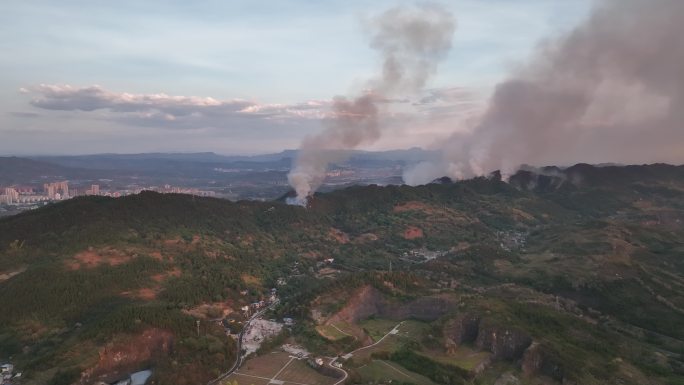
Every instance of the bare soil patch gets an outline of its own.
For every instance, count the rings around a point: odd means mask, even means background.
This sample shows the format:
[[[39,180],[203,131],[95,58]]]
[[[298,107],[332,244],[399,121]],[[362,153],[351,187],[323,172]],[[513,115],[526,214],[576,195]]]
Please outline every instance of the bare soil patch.
[[[378,236],[372,233],[364,233],[355,238],[354,241],[356,243],[365,243],[377,241],[379,239]]]
[[[1,273],[0,274],[0,282],[2,282],[7,280],[25,271],[26,269],[27,268],[22,268],[17,270]]]
[[[420,238],[424,237],[423,230],[417,227],[413,226],[409,226],[404,230],[403,235],[404,238],[409,240],[414,239]]]
[[[153,281],[160,283],[166,280],[171,277],[180,277],[181,273],[181,271],[178,267],[174,267],[173,269],[166,272],[153,275],[151,277]]]
[[[335,228],[331,228],[329,232],[329,237],[341,244],[346,244],[350,242],[350,239],[349,235],[344,232],[340,230]]]
[[[255,276],[248,274],[243,274],[242,273],[241,278],[245,284],[252,285],[261,285],[261,279]]]
[[[154,251],[149,254],[151,257],[159,261],[162,261],[164,258],[160,251]]]
[[[418,211],[423,212],[429,214],[433,214],[439,210],[427,204],[417,201],[409,201],[407,202],[401,203],[394,206],[393,211],[397,213],[407,212],[412,211]]]
[[[133,259],[136,256],[111,248],[103,248],[105,249],[98,250],[90,249],[80,252],[70,259],[65,261],[65,263],[70,270],[78,270],[84,268],[88,269],[97,267],[101,265],[118,266],[126,263]]]
[[[115,381],[126,374],[140,369],[153,358],[169,354],[173,344],[173,336],[171,332],[155,328],[151,328],[134,335],[121,336],[112,340],[99,350],[99,357],[97,363],[82,374],[80,384],[87,384],[102,381],[107,383]]]
[[[227,302],[215,302],[211,303],[205,303],[189,309],[182,311],[196,318],[212,319],[225,317],[234,311]]]

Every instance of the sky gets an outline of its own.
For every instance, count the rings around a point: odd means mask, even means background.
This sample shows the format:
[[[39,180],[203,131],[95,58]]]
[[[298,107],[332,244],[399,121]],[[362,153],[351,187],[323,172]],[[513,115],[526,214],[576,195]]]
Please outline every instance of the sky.
[[[358,94],[378,72],[381,59],[369,45],[367,26],[369,18],[391,8],[415,2],[378,0],[373,2],[352,0],[310,1],[297,0],[132,1],[61,1],[7,0],[0,2],[0,155],[13,155],[215,151],[222,154],[257,154],[297,148],[304,137],[322,131],[333,96]],[[405,95],[411,111],[396,119],[388,119],[383,129],[392,131],[367,149],[389,149],[419,146],[428,148],[460,127],[466,127],[483,107],[494,85],[529,57],[540,42],[568,31],[586,17],[592,6],[591,0],[451,0],[441,4],[454,14],[457,24],[451,49],[421,95]]]

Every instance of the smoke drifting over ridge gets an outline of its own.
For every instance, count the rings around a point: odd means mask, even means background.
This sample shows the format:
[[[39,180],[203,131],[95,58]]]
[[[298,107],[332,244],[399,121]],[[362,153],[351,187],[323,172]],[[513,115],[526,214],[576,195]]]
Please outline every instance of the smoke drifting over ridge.
[[[293,169],[287,177],[297,194],[296,202],[302,204],[321,184],[330,163],[344,159],[344,150],[350,150],[375,141],[382,135],[380,122],[383,106],[393,102],[391,98],[401,95],[416,93],[422,89],[431,75],[436,72],[438,62],[444,57],[451,47],[451,42],[455,27],[455,21],[452,14],[438,6],[430,4],[414,8],[395,8],[387,11],[371,21],[368,26],[371,32],[371,41],[370,46],[381,54],[383,59],[382,74],[367,82],[368,91],[352,100],[339,96],[334,98],[330,117],[326,120],[327,126],[320,134],[306,138],[302,144]]]
[[[422,184],[445,175],[455,178],[467,178],[499,169],[508,174],[524,163],[536,165],[611,162],[635,163],[648,162],[684,162],[684,31],[684,0],[604,0],[598,2],[590,17],[567,35],[542,44],[530,62],[497,86],[481,119],[472,131],[455,133],[440,145],[443,155],[442,162],[420,164],[404,173],[404,181],[410,184]]]

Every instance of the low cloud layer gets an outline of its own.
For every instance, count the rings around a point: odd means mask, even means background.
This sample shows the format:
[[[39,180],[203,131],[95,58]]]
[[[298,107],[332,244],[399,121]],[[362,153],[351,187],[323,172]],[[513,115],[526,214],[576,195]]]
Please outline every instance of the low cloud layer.
[[[438,146],[444,154],[442,162],[421,164],[406,172],[403,179],[410,184],[421,184],[444,175],[456,178],[472,177],[496,170],[511,172],[522,164],[543,165],[555,164],[564,165],[580,162],[615,162],[630,163],[653,162],[684,163],[684,24],[680,21],[684,11],[684,1],[676,0],[600,0],[589,18],[565,36],[543,43],[529,62],[497,86],[481,118],[469,131],[456,133]]]
[[[255,102],[240,99],[224,101],[208,97],[184,96],[173,96],[162,93],[150,94],[116,93],[105,89],[99,86],[75,87],[68,85],[43,85],[21,89],[25,93],[36,95],[29,103],[35,107],[46,110],[95,112],[93,111],[103,111],[107,113],[106,118],[135,125],[174,128],[192,128],[219,127],[236,122],[240,119],[293,120],[308,120],[324,118],[329,102],[310,101],[298,104],[259,104]]]
[[[342,102],[310,100],[297,103],[263,104],[243,99],[225,100],[209,97],[180,96],[161,93],[147,93],[115,92],[100,86],[43,85],[23,87],[19,92],[28,97],[27,103],[32,109],[7,113],[16,123],[8,126],[4,130],[13,130],[0,150],[10,153],[19,147],[38,148],[31,141],[31,135],[50,135],[60,132],[51,142],[48,152],[58,145],[69,149],[67,153],[80,153],[84,145],[75,144],[75,139],[88,140],[88,151],[183,151],[216,151],[222,153],[259,153],[296,147],[305,136],[340,122],[338,113],[353,107]],[[482,109],[483,91],[458,87],[428,89],[410,97],[376,98],[376,107],[385,112],[377,129],[391,129],[393,135],[384,135],[368,149],[384,150],[428,145],[435,136],[446,136],[455,125],[464,126]]]

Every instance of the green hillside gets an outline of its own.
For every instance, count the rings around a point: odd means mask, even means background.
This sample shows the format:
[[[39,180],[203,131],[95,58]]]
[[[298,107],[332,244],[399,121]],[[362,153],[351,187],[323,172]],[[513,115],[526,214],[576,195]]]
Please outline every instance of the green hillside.
[[[111,372],[154,367],[156,384],[202,384],[233,365],[235,344],[212,319],[262,298],[277,285],[282,304],[273,316],[293,316],[299,321],[292,337],[321,354],[340,353],[355,341],[324,341],[309,310],[318,307],[331,316],[345,307],[355,290],[370,284],[386,302],[379,317],[400,318],[400,305],[439,294],[453,299],[421,338],[400,343],[378,359],[390,360],[437,383],[492,383],[508,369],[534,383],[535,379],[578,384],[639,384],[645,378],[655,384],[684,384],[684,167],[661,165],[618,167],[579,165],[564,170],[550,169],[518,172],[507,184],[497,176],[422,186],[354,187],[314,196],[307,208],[276,202],[240,202],[147,192],[123,198],[82,197],[0,220],[0,361],[9,359],[26,373],[23,384],[89,383],[96,378],[112,379]],[[525,371],[526,360],[518,353],[496,359],[480,373],[452,369],[445,346],[448,326],[465,313],[479,319],[479,332],[510,327],[532,341],[545,366]],[[469,349],[494,351],[499,348],[481,338],[463,342]],[[128,361],[115,362],[110,355],[131,345],[139,346]],[[419,371],[430,367],[434,375]],[[288,282],[278,287],[280,277]]]

